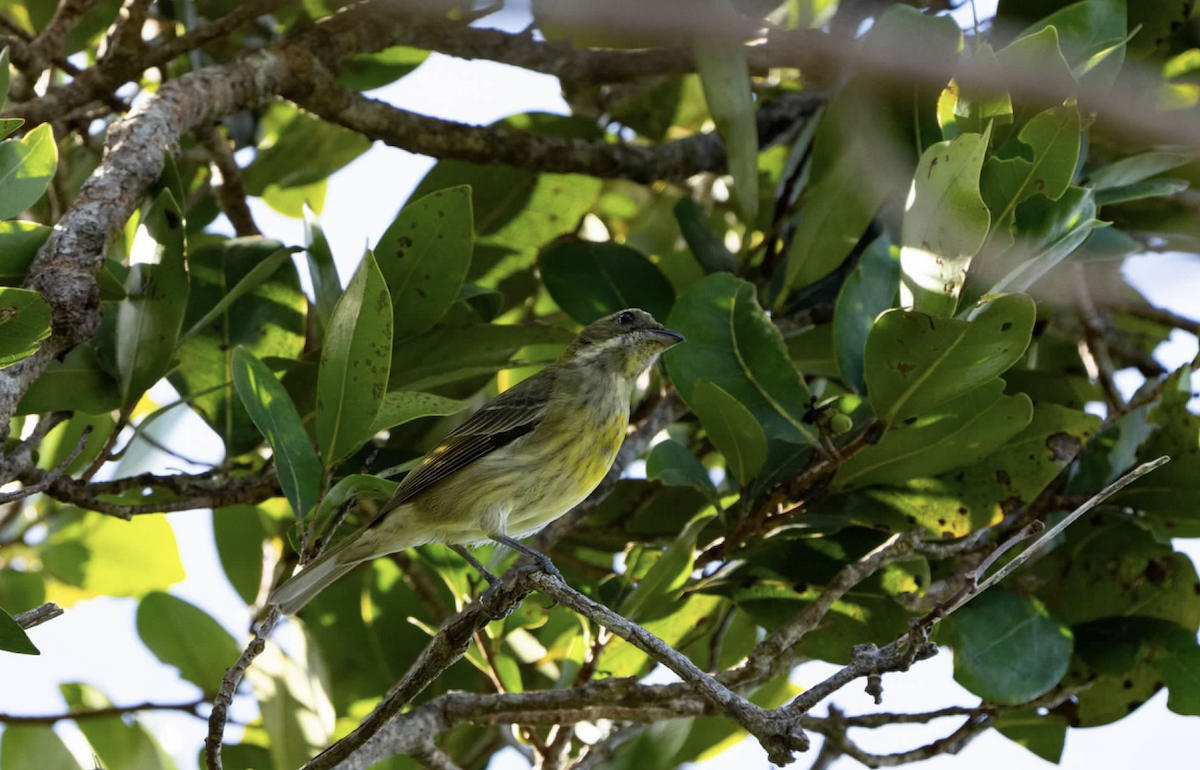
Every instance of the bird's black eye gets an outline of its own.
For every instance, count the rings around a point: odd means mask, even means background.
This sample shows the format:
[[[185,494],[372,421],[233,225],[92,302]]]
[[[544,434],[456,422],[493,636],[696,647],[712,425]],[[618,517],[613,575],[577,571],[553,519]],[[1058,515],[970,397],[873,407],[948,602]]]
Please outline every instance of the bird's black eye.
[[[633,313],[629,311],[623,311],[618,317],[618,323],[625,326],[630,325],[634,323],[635,317]]]

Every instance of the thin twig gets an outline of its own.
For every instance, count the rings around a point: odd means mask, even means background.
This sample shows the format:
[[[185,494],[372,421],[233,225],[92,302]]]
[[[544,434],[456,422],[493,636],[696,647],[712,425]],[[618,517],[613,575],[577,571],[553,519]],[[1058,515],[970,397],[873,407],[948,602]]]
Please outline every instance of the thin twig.
[[[38,607],[13,616],[14,620],[25,630],[33,628],[60,616],[65,613],[56,603],[46,603]]]
[[[221,749],[224,730],[233,696],[246,671],[257,656],[264,651],[267,640],[281,616],[278,606],[272,606],[256,631],[253,639],[233,666],[227,670],[217,693],[213,700],[213,708],[208,720],[209,729],[205,741],[205,759],[207,770],[222,770]]]
[[[65,473],[66,469],[77,459],[84,449],[93,430],[93,426],[89,425],[84,428],[76,445],[62,462],[38,481],[19,490],[10,493],[0,494],[0,505],[23,499],[46,490]]]
[[[85,720],[116,716],[143,711],[178,711],[200,716],[200,707],[207,703],[203,698],[187,702],[170,704],[146,702],[128,706],[114,706],[76,711],[50,715],[17,715],[0,713],[0,723],[15,724],[51,724],[65,720]]]

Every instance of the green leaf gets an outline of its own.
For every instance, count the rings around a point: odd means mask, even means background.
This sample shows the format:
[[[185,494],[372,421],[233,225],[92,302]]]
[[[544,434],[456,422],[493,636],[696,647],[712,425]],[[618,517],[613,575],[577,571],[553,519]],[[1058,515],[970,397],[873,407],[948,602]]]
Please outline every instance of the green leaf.
[[[1065,716],[1055,713],[1039,714],[1039,709],[1031,708],[1008,711],[998,716],[995,725],[996,730],[1010,740],[1027,749],[1040,758],[1056,764],[1060,762],[1065,743],[1068,724]]]
[[[0,650],[19,654],[40,655],[40,652],[28,637],[24,630],[4,609],[0,608]]]
[[[38,292],[18,288],[0,287],[0,368],[4,368],[32,355],[38,350],[40,341],[49,337],[51,332],[51,313],[49,305]]]
[[[266,534],[257,508],[249,505],[238,505],[212,510],[212,523],[217,552],[224,572],[237,593],[247,605],[255,603],[261,588],[264,558],[263,551],[263,541]]]
[[[53,731],[50,726],[10,724],[6,726],[0,740],[0,764],[7,770],[80,770],[78,763],[61,739]]]
[[[41,198],[54,176],[58,161],[58,151],[50,123],[43,123],[30,131],[20,140],[11,140],[0,143],[0,219],[11,219],[30,207]]]
[[[668,370],[680,394],[689,405],[693,405],[696,382],[707,379],[730,394],[754,415],[768,437],[810,443],[816,442],[814,429],[803,423],[802,419],[808,408],[809,392],[803,380],[788,359],[781,335],[758,304],[753,285],[726,273],[716,273],[697,283],[678,299],[668,321],[668,326],[684,334],[689,343],[668,350],[665,356]]]
[[[431,52],[404,46],[394,46],[372,54],[356,54],[340,62],[337,69],[337,80],[343,86],[360,91],[373,90],[387,85],[407,75],[425,61]]]
[[[702,462],[683,445],[673,439],[660,442],[654,447],[647,459],[646,470],[646,479],[659,481],[670,486],[690,487],[699,491],[715,504],[719,502],[719,494]]]
[[[989,210],[980,195],[979,180],[991,133],[990,124],[984,134],[966,133],[951,141],[934,144],[925,151],[914,175],[903,223],[901,243],[901,305],[940,317],[954,314],[970,262],[985,241],[991,223]]]
[[[1030,341],[1036,314],[1033,301],[1025,295],[1006,295],[981,304],[973,321],[938,319],[914,311],[890,310],[880,316],[867,338],[865,379],[872,407],[878,417],[888,423],[907,419],[972,390],[1000,375],[1022,357]]]
[[[657,614],[670,602],[674,602],[693,571],[696,545],[700,533],[717,514],[716,508],[707,508],[692,518],[680,534],[666,549],[639,581],[637,586],[622,602],[618,611],[624,616],[635,621]],[[676,443],[668,441],[658,446]]]
[[[757,171],[758,137],[749,69],[741,41],[719,42],[703,40],[694,44],[696,67],[713,121],[726,149],[729,171],[734,180],[733,196],[743,222],[751,225],[756,221],[758,201],[758,178]],[[718,26],[735,26],[738,22],[737,15],[728,0],[708,0],[701,6],[708,19]]]
[[[162,592],[150,592],[139,603],[137,614],[138,633],[143,642],[161,661],[178,669],[181,677],[199,687],[206,697],[212,697],[218,692],[226,669],[238,660],[241,650],[236,641],[213,619],[201,609],[181,599]]]
[[[518,325],[476,324],[464,327],[439,327],[419,336],[399,341],[393,349],[393,365],[388,390],[417,390],[420,382],[448,376],[471,367],[485,367],[505,361],[521,348],[534,345],[559,344],[565,345],[573,339],[573,333],[559,327],[535,323]],[[504,366],[493,366],[489,371],[494,372]]]
[[[472,189],[466,185],[439,190],[406,205],[381,237],[374,251],[380,271],[390,293],[394,315],[395,338],[400,339],[428,330],[437,323],[456,300],[471,261],[472,243]]]
[[[1072,639],[1069,630],[1049,617],[1044,608],[1029,599],[1004,589],[994,588],[973,599],[943,622],[940,639],[954,649],[955,680],[986,701],[1006,705],[1021,704],[1043,695],[1060,682],[1068,669],[1072,652]]]
[[[1136,616],[1124,618],[1107,618],[1083,624],[1076,629],[1078,651],[1083,659],[1106,675],[1123,678],[1145,663],[1156,672],[1169,689],[1168,708],[1175,713],[1194,716],[1200,715],[1200,651],[1195,632],[1168,621]]]
[[[681,198],[675,205],[673,210],[680,232],[696,260],[703,268],[705,273],[732,272],[737,268],[737,259],[725,246],[723,241],[713,230],[699,205],[690,198]]]
[[[89,427],[93,429],[86,442],[84,448],[76,459],[63,470],[65,474],[69,475],[83,471],[101,451],[116,425],[111,414],[90,415],[78,413],[70,419],[54,428],[46,437],[39,448],[38,467],[46,471],[52,471],[64,462],[77,446],[85,429]]]
[[[1091,169],[1085,174],[1097,191],[1133,185],[1184,165],[1194,160],[1196,156],[1167,152],[1149,152],[1123,158],[1099,169]]]
[[[0,108],[3,108],[7,101],[10,78],[10,72],[9,68],[10,62],[10,53],[9,46],[5,45],[0,52]]]
[[[1018,135],[1019,142],[1028,148],[1028,158],[1023,155],[1007,158],[993,157],[985,163],[980,179],[980,192],[992,214],[991,227],[996,247],[1005,248],[1013,241],[1012,231],[1018,204],[1037,194],[1056,201],[1067,190],[1075,171],[1080,149],[1080,117],[1078,107],[1072,102],[1064,106],[1053,107],[1037,115],[1022,128]]]
[[[0,118],[0,139],[6,138],[21,128],[24,124],[25,120],[21,118]]]
[[[323,210],[328,188],[328,181],[323,179],[303,186],[282,188],[277,184],[268,184],[261,196],[263,201],[273,210],[284,216],[295,219],[302,219],[305,208],[309,208],[319,215]]]
[[[18,405],[16,413],[20,415],[41,413],[63,410],[70,410],[89,415],[100,415],[120,407],[121,401],[119,387],[115,379],[101,366],[95,349],[90,345],[79,345],[74,348],[61,360],[53,360],[39,378],[33,382]]]
[[[243,346],[238,346],[234,351],[232,360],[233,382],[240,398],[254,422],[271,446],[281,486],[298,520],[302,519],[317,502],[321,477],[321,466],[291,398],[268,368]]]
[[[866,73],[850,79],[830,102],[817,131],[812,150],[811,177],[803,197],[796,231],[788,250],[783,289],[774,299],[774,310],[781,310],[789,289],[811,285],[832,272],[845,261],[886,199],[895,191],[888,180],[908,177],[918,158],[909,155],[908,148],[915,148],[918,155],[929,145],[942,138],[935,118],[937,97],[959,59],[963,33],[950,17],[925,16],[913,8],[892,4],[880,16],[859,43],[866,51],[906,51],[919,39],[927,71],[920,82],[897,80],[888,85],[887,96],[881,100],[876,77]],[[882,141],[899,165],[881,184],[864,184],[864,180],[878,177],[878,162]],[[945,78],[938,83],[938,72],[944,72]]]
[[[1158,543],[1151,533],[1132,523],[1094,518],[1077,530],[1068,530],[1066,548],[1052,553],[1036,565],[1034,574],[1046,581],[1038,595],[1060,620],[1072,626],[1103,618],[1135,615],[1162,619],[1194,630],[1200,623],[1200,597],[1194,590],[1197,580],[1196,569],[1187,555],[1173,551],[1169,544]]]
[[[894,305],[900,276],[898,256],[899,252],[883,234],[866,248],[854,270],[848,275],[842,286],[835,305],[832,334],[835,346],[836,363],[843,380],[858,393],[864,392],[864,349],[871,328],[880,314]]]
[[[836,490],[879,484],[893,484],[924,476],[933,476],[975,464],[999,448],[1030,424],[1034,406],[1027,395],[1004,396],[1005,382],[997,378],[927,411],[920,416],[888,431],[881,440],[848,458],[840,467],[833,486]]]
[[[1157,178],[1122,186],[1106,188],[1096,193],[1096,205],[1110,205],[1149,198],[1167,196],[1186,190],[1190,185],[1189,180],[1168,178]]]
[[[304,187],[323,181],[361,155],[371,147],[371,140],[362,134],[320,119],[282,101],[271,106],[263,120],[264,134],[253,162],[242,171],[247,194],[262,197],[270,185],[284,190]]]
[[[316,301],[316,308],[323,328],[327,327],[335,306],[343,291],[330,248],[322,228],[315,214],[305,206],[304,213],[304,232],[305,252]]]
[[[1008,90],[998,84],[1003,78],[1003,72],[995,53],[989,43],[980,43],[962,63],[955,75],[954,123],[959,134],[990,134],[991,127],[1010,124],[1013,119],[1013,106]]]
[[[166,519],[160,516],[139,516],[127,521],[104,515],[89,513],[50,535],[42,549],[41,558],[47,572],[61,582],[83,589],[89,595],[140,597],[150,591],[165,590],[185,577],[172,528]]]
[[[203,330],[223,315],[227,314],[232,305],[244,296],[256,290],[285,264],[290,261],[290,255],[297,249],[289,248],[280,248],[268,255],[256,264],[233,286],[226,291],[221,298],[202,316],[197,320],[180,337],[178,345],[186,343],[190,338]]]
[[[125,285],[128,297],[118,305],[116,344],[116,358],[123,406],[130,409],[151,386],[168,372],[188,305],[189,279],[185,255],[183,218],[169,190],[163,190],[155,200],[140,225],[133,246],[133,261]]]
[[[329,698],[330,686],[329,672],[312,636],[306,630],[289,648],[291,655],[284,653],[271,641],[246,674],[252,685],[259,703],[263,724],[270,738],[270,750],[276,770],[300,767],[332,742],[335,714]]]
[[[1055,27],[1049,26],[1036,32],[1021,36],[997,53],[997,58],[1010,84],[1039,83],[1037,94],[1020,99],[1021,91],[1015,91],[1019,98],[1014,101],[1014,126],[1021,126],[1032,110],[1042,109],[1053,104],[1058,104],[1077,93],[1078,87],[1071,70],[1061,51],[1058,32]]]
[[[635,249],[620,244],[572,241],[556,243],[545,250],[539,258],[539,267],[546,289],[557,304],[579,323],[588,324],[612,312],[631,307],[641,308],[660,320],[668,317],[675,299],[674,288],[658,267]]]
[[[300,289],[298,275],[288,259],[288,251],[277,241],[255,237],[220,241],[189,254],[190,295],[184,323],[190,329],[188,338],[178,347],[179,366],[168,378],[180,395],[191,399],[191,406],[222,439],[228,455],[235,456],[248,452],[262,441],[248,413],[233,392],[233,350],[240,345],[259,358],[299,356],[304,348],[306,299]],[[245,292],[231,302],[229,297],[244,288]]]
[[[1108,458],[1111,463],[1110,477],[1120,475],[1136,462],[1145,462],[1165,455],[1172,458],[1171,463],[1113,496],[1112,502],[1138,510],[1150,526],[1166,540],[1171,537],[1191,537],[1200,531],[1200,514],[1195,505],[1200,499],[1200,420],[1187,406],[1191,395],[1191,367],[1185,366],[1176,371],[1163,384],[1159,404],[1131,412],[1119,421],[1120,436]]]
[[[334,534],[324,532],[325,525],[336,509],[353,496],[360,500],[386,501],[391,497],[398,485],[394,481],[364,474],[352,474],[342,478],[324,495],[314,512],[316,518],[315,533],[326,536]]]
[[[705,627],[715,626],[719,620],[719,607],[725,600],[719,597],[701,594],[692,594],[675,604],[669,613],[643,622],[642,626],[674,648],[685,638],[698,634]],[[597,668],[598,674],[602,677],[642,676],[649,672],[655,662],[639,649],[623,639],[613,639],[602,652]]]
[[[1039,32],[1049,27],[1054,27],[1059,37],[1062,54],[1070,66],[1079,65],[1109,41],[1122,38],[1126,35],[1126,0],[1085,0],[1067,6],[1049,15],[1032,25],[1022,33],[1023,37]]]
[[[891,487],[873,487],[831,498],[823,513],[846,515],[850,520],[873,525],[884,524],[897,530],[921,526],[931,535],[944,538],[960,537],[1002,521],[1004,516],[1030,503],[1072,462],[1100,424],[1099,417],[1052,404],[1036,404],[1032,419],[1026,427],[996,451],[969,467],[930,478],[913,478]]]
[[[692,396],[692,405],[714,444],[726,459],[727,466],[740,485],[744,486],[762,470],[767,458],[767,440],[762,428],[752,413],[735,398],[719,386],[707,380],[700,380],[695,385]]]
[[[6,567],[0,570],[0,606],[15,615],[38,607],[45,602],[46,594],[45,582],[40,572],[20,571]]]
[[[385,394],[380,410],[371,428],[372,434],[395,427],[422,417],[451,415],[466,409],[469,405],[467,401],[452,399],[429,393],[406,391],[394,391]]]
[[[704,762],[713,758],[736,745],[747,735],[746,731],[738,727],[732,720],[721,717],[700,717],[692,720],[692,726],[686,742],[667,766],[675,767],[685,762]],[[786,675],[780,675],[762,685],[748,698],[751,702],[765,709],[775,709],[794,699],[803,689],[790,683]]]
[[[390,372],[392,339],[392,306],[387,286],[373,255],[368,252],[336,306],[327,330],[318,375],[316,431],[326,470],[352,453],[373,435],[372,428],[383,401]]]
[[[91,747],[104,767],[125,770],[175,770],[176,766],[169,755],[147,729],[137,719],[127,723],[119,714],[109,717],[94,717],[77,720],[76,724],[83,733]],[[90,685],[78,683],[63,683],[58,686],[71,711],[105,709],[113,706],[110,700]]]
[[[38,251],[52,233],[52,228],[38,223],[18,220],[14,221],[0,221],[0,285],[11,286],[19,286],[23,281]]]

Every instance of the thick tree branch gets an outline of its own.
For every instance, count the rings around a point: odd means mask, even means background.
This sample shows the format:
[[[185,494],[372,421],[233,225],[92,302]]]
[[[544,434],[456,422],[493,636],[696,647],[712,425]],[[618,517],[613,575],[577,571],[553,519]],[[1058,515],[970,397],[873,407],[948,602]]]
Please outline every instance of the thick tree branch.
[[[496,126],[472,126],[413,113],[340,86],[329,72],[316,67],[312,80],[303,84],[307,94],[287,94],[316,115],[403,150],[440,158],[450,158],[478,163],[498,163],[545,172],[580,173],[603,178],[621,178],[643,183],[661,180],[680,181],[700,172],[725,172],[726,164],[725,148],[716,132],[701,134],[652,147],[536,135]],[[763,105],[757,115],[760,148],[766,149],[785,136],[802,119],[811,115],[825,102],[822,95],[809,92],[781,97]]]
[[[278,482],[273,469],[269,469],[245,476],[232,478],[225,473],[213,471],[197,474],[177,474],[162,476],[149,473],[107,481],[95,482],[60,476],[46,485],[47,472],[33,468],[22,476],[23,482],[32,486],[43,485],[42,489],[53,499],[100,513],[129,520],[132,516],[209,508],[217,508],[240,504],[256,504],[279,494]],[[102,498],[138,489],[169,491],[176,499],[150,503],[120,503]]]
[[[127,118],[109,128],[104,161],[82,187],[78,197],[39,252],[23,285],[40,292],[52,308],[53,334],[33,356],[0,371],[0,442],[7,438],[9,420],[22,394],[60,352],[91,337],[99,325],[99,295],[95,279],[108,243],[119,234],[145,192],[161,173],[164,152],[174,149],[183,133],[212,123],[231,112],[264,103],[306,81],[312,66],[314,50],[334,61],[349,52],[371,52],[390,45],[395,27],[388,21],[396,15],[385,2],[360,3],[315,25],[312,30],[224,65],[198,70],[164,84],[157,92],[144,98]],[[62,113],[56,107],[24,112],[28,105],[11,107],[34,123]],[[234,11],[240,25],[247,17],[239,15],[277,7],[285,0],[265,0]],[[200,44],[209,27],[219,27],[220,21],[177,39]],[[107,81],[97,94],[133,76],[124,74],[116,84]],[[90,102],[94,93],[88,92],[79,104]],[[36,102],[52,99],[50,92]]]

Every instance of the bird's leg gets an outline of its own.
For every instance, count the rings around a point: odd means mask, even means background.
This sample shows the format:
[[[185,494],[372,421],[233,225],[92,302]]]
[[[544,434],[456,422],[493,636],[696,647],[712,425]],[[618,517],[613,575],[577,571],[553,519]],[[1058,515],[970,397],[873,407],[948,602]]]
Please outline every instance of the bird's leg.
[[[471,566],[476,569],[483,578],[493,587],[502,586],[503,582],[501,578],[490,572],[479,560],[475,558],[465,546],[461,545],[450,545],[449,547],[466,561]]]
[[[506,535],[497,534],[490,536],[493,540],[512,549],[534,561],[538,568],[544,572],[557,578],[561,581],[566,582],[559,571],[546,555],[529,547]]]

